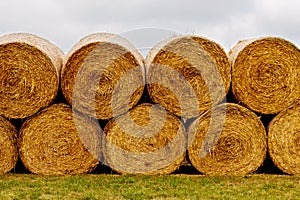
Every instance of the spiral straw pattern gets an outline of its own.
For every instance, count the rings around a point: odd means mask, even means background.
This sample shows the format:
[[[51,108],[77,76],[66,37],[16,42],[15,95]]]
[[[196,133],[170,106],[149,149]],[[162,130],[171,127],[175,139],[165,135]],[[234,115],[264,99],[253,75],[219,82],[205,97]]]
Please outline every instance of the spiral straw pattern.
[[[226,54],[219,44],[204,38],[196,36],[174,36],[163,41],[153,47],[147,56],[145,61],[146,71],[147,88],[152,101],[161,105],[170,112],[178,116],[185,118],[191,118],[196,117],[216,105],[224,99],[229,89],[231,80],[231,71],[229,61]]]
[[[36,115],[26,120],[22,126],[20,131],[19,142],[19,152],[21,160],[27,169],[36,174],[50,175],[79,174],[90,172],[97,166],[99,162],[98,160],[100,153],[100,136],[101,130],[97,121],[93,119],[84,116],[78,113],[73,113],[73,112],[70,106],[63,104],[55,104],[50,107],[43,110]]]
[[[188,134],[189,138],[189,145],[188,154],[193,166],[201,172],[205,174],[220,175],[244,175],[256,171],[262,164],[265,158],[267,149],[266,132],[262,123],[256,115],[249,110],[236,104],[227,103],[216,106],[212,110],[204,114],[191,124]]]
[[[185,157],[186,147],[186,134],[182,122],[171,114],[166,112],[161,106],[145,103],[139,105],[126,114],[112,120],[105,126],[104,133],[105,137],[102,141],[103,157],[104,163],[116,171],[122,174],[168,174],[178,169]]]
[[[232,65],[232,91],[236,99],[251,110],[263,114],[276,114],[293,104],[300,99],[300,51],[295,45],[288,41],[280,38],[268,37],[254,40],[247,40],[239,42],[231,51],[229,55]]]
[[[144,69],[143,58],[133,46],[125,39],[117,35],[105,33],[98,33],[87,36],[77,43],[70,51],[66,57],[61,76],[62,87],[62,91],[68,102],[76,109],[81,112],[100,119],[109,119],[125,113],[135,105],[140,99],[143,93],[144,87]]]
[[[11,34],[0,37],[0,108],[0,115],[10,118],[19,119],[31,116],[43,108],[49,106],[56,97],[59,87],[59,75],[62,62],[63,53],[53,44],[46,40],[30,34],[22,33]]]

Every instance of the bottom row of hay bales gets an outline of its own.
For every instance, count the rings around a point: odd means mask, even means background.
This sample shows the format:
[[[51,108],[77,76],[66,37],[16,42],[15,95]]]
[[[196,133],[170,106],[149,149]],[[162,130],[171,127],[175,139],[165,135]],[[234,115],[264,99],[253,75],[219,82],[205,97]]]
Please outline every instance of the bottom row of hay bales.
[[[170,174],[179,168],[186,158],[186,149],[192,165],[201,173],[217,175],[224,174],[244,175],[256,171],[262,164],[265,158],[267,149],[267,140],[271,158],[280,169],[289,174],[300,174],[299,148],[300,112],[300,106],[296,106],[281,113],[273,119],[269,127],[268,140],[264,126],[256,115],[244,107],[234,104],[222,104],[215,107],[198,118],[186,128],[180,119],[165,111],[161,106],[143,103],[137,106],[129,112],[110,121],[102,131],[97,120],[82,115],[73,110],[70,106],[63,104],[57,104],[50,106],[24,122],[17,140],[17,131],[8,120],[0,117],[0,173],[7,173],[15,166],[18,159],[18,153],[25,167],[33,173],[49,175],[76,174],[87,173],[93,171],[99,163],[105,164],[120,174]]]

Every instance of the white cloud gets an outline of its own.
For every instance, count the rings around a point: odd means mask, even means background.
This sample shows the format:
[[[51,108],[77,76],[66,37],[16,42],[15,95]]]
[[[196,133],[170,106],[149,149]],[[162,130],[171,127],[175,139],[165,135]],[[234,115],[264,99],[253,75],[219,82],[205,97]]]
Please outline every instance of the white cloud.
[[[276,35],[284,37],[300,45],[300,30],[298,26],[300,23],[300,12],[297,11],[300,6],[300,1],[294,0],[244,0],[246,1],[234,0],[223,1],[215,0],[188,0],[182,1],[178,0],[168,1],[154,0],[150,1],[142,0],[130,0],[126,1],[118,0],[81,0],[77,1],[71,0],[9,0],[11,1],[0,1],[1,12],[0,25],[0,34],[12,32],[31,32],[46,38],[54,42],[66,52],[79,40],[86,35],[96,32],[105,32],[122,33],[137,29],[153,27],[173,30],[180,33],[193,33],[199,35],[205,36],[216,41],[228,49],[239,40],[267,35]],[[149,34],[144,36],[146,41]]]
[[[258,11],[259,11],[265,16],[271,19],[276,20],[280,19],[287,20],[299,19],[299,15],[300,1],[298,0],[283,0],[285,1],[279,0],[255,0],[255,5]]]
[[[212,26],[208,26],[204,29],[204,33],[209,37],[214,39],[225,48],[225,50],[229,51],[229,49],[233,47],[239,40],[250,39],[254,38],[259,36],[259,32],[258,28],[256,24],[256,16],[249,14],[245,13],[247,14],[241,14],[233,15],[224,23],[216,24]]]
[[[300,14],[299,9],[300,5],[300,1],[294,0],[287,0],[283,1],[279,0],[255,0],[255,9],[257,12],[258,19],[257,21],[257,25],[260,33],[266,35],[277,36],[282,37],[294,43],[299,46],[300,44]]]

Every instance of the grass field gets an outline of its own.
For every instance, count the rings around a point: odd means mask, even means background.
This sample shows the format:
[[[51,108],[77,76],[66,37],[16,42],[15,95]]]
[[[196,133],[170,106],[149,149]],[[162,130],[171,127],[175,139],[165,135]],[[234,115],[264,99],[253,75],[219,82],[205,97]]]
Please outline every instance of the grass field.
[[[9,174],[0,176],[0,199],[86,199],[84,200],[93,199],[297,199],[300,195],[300,177],[284,175],[251,175],[242,177],[228,176],[215,176],[215,177],[196,175],[179,175],[157,176],[126,176],[116,175],[94,174],[71,176],[45,176],[26,174]]]

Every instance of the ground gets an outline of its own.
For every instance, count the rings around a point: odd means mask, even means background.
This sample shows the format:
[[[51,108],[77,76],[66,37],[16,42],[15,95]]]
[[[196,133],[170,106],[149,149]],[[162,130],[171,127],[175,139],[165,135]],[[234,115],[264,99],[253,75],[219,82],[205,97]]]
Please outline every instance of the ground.
[[[18,174],[13,173],[0,176],[0,199],[86,199],[84,200],[93,199],[297,199],[300,195],[300,177],[287,175],[272,175],[260,174],[244,176],[217,176],[187,175],[177,174],[161,176],[134,176],[110,174],[93,174],[70,176],[45,176],[29,174]]]

